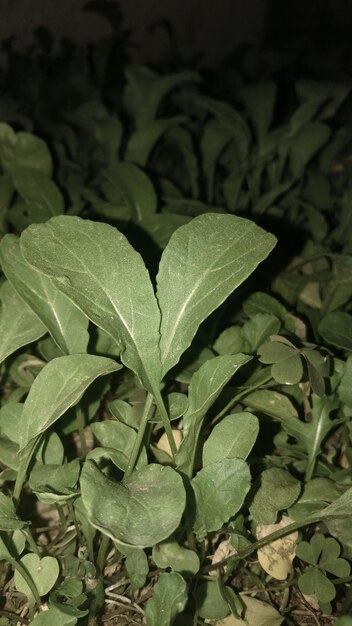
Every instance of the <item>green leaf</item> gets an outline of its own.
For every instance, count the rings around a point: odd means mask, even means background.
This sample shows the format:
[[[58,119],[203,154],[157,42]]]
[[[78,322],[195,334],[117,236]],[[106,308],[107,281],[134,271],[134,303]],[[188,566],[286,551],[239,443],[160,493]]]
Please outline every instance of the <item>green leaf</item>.
[[[325,520],[348,517],[352,515],[352,487],[345,491],[342,495],[329,505],[319,512],[319,519]],[[317,516],[313,513],[313,517]]]
[[[296,350],[291,356],[283,360],[272,365],[271,370],[272,376],[279,384],[293,385],[297,384],[301,379],[303,375],[303,366],[301,356]]]
[[[20,446],[22,450],[30,441],[49,428],[69,408],[77,403],[89,385],[98,377],[112,373],[122,367],[111,359],[85,354],[78,354],[59,357],[48,363],[41,371],[35,380],[26,399],[23,409],[22,418],[21,441]]]
[[[24,201],[27,213],[26,226],[35,222],[44,222],[54,216],[64,213],[64,202],[62,194],[56,185],[48,175],[31,167],[18,167],[13,172],[13,180],[15,188]]]
[[[132,588],[133,592],[138,590],[145,586],[146,580],[149,570],[149,566],[148,559],[144,551],[138,548],[134,548],[128,550],[126,559],[125,564]]]
[[[1,338],[0,357],[0,362],[21,347],[38,339],[45,334],[46,329],[38,317],[26,303],[22,300],[13,287],[10,282],[6,281],[0,286],[0,334]]]
[[[270,468],[262,472],[254,488],[254,496],[250,508],[251,515],[258,524],[274,524],[277,520],[277,515],[279,511],[285,510],[292,505],[294,501],[298,498],[301,488],[300,482],[293,477],[289,472],[278,468]]]
[[[217,581],[207,581],[199,584],[196,590],[195,597],[197,611],[200,617],[211,620],[222,618],[229,614],[230,610],[229,605],[222,595]]]
[[[180,574],[173,572],[171,573],[165,573],[161,574],[158,581],[154,587],[153,596],[148,600],[145,611],[147,626],[172,626],[176,616],[184,609],[187,599],[186,583]]]
[[[216,163],[221,154],[231,139],[227,130],[217,119],[211,118],[205,125],[201,141],[202,166],[203,168],[204,178],[207,184],[207,201],[210,203],[214,201],[214,188]]]
[[[333,256],[331,279],[324,284],[322,290],[322,296],[323,300],[322,307],[322,315],[325,315],[337,309],[341,309],[343,305],[349,301],[352,295],[352,257],[347,255],[337,255]]]
[[[243,346],[243,341],[241,329],[239,326],[231,326],[227,328],[218,336],[213,345],[213,349],[220,355],[225,355],[236,354],[242,352]]]
[[[220,423],[215,426],[204,445],[203,452],[203,466],[207,466],[224,458],[235,458],[246,459],[250,452],[257,438],[259,430],[259,423],[257,417],[247,411],[226,416]]]
[[[159,119],[151,122],[149,126],[140,130],[136,130],[131,136],[126,149],[125,158],[130,161],[142,166],[146,165],[152,151],[155,146],[161,137],[171,129],[186,122],[187,118],[181,114],[176,116]]]
[[[136,437],[136,431],[126,424],[116,421],[108,420],[100,423],[93,423],[91,426],[92,431],[99,443],[104,448],[111,448],[118,454],[114,454],[113,461],[122,471],[126,471],[135,441]],[[141,449],[137,463],[137,468],[147,464],[147,455],[144,445]]]
[[[267,82],[259,83],[252,85],[247,85],[241,89],[240,95],[245,104],[250,116],[252,122],[255,128],[259,145],[263,145],[262,144],[273,120],[274,110],[277,94],[277,88],[274,82]]]
[[[188,82],[199,82],[200,78],[197,73],[187,70],[174,74],[160,76],[145,66],[129,64],[125,69],[127,83],[124,93],[124,103],[128,110],[129,114],[133,116],[137,129],[147,128],[156,117],[159,105],[168,92]]]
[[[92,222],[75,217],[59,216],[42,225],[30,226],[21,237],[21,249],[27,261],[44,273],[53,277],[55,285],[66,295],[99,327],[109,334],[122,348],[121,359],[125,365],[134,371],[148,390],[154,392],[160,381],[160,361],[158,348],[159,336],[160,315],[149,276],[141,257],[131,246],[125,237],[114,228],[106,224]]]
[[[248,466],[242,459],[226,458],[202,468],[191,482],[195,493],[196,503],[196,515],[194,525],[195,532],[199,540],[204,539],[208,532],[219,530],[225,523],[239,511],[250,488],[250,474]]]
[[[255,391],[247,395],[242,401],[245,405],[254,410],[259,411],[278,419],[285,421],[295,417],[298,422],[298,414],[294,406],[289,399],[289,398],[284,395],[274,391],[266,390],[258,390],[260,391]]]
[[[183,547],[175,540],[170,539],[162,542],[153,547],[152,557],[157,567],[165,568],[170,567],[173,571],[178,572],[184,577],[190,577],[196,574],[200,567],[200,562],[197,554],[192,550]]]
[[[342,349],[352,351],[352,316],[347,313],[339,311],[330,313],[321,320],[318,327],[318,331],[322,338],[330,344]]]
[[[0,410],[0,429],[2,434],[9,438],[12,442],[19,443],[19,439],[21,428],[21,423],[23,407],[23,403],[8,401]]]
[[[46,144],[43,140],[30,133],[22,131],[16,133],[11,127],[4,123],[0,123],[0,161],[3,168],[6,172],[12,172],[20,167],[29,167],[40,171],[50,176],[53,168],[52,159]]]
[[[79,495],[76,486],[78,482],[80,471],[80,463],[78,458],[72,461],[61,465],[42,464],[36,465],[31,472],[29,480],[29,484],[32,490],[37,496],[40,501],[46,504],[64,504],[69,500]]]
[[[59,575],[59,564],[57,559],[50,556],[46,556],[42,559],[37,555],[33,553],[28,553],[21,558],[20,562],[25,568],[30,575],[37,588],[39,595],[42,596],[46,595],[53,587]],[[29,588],[19,572],[15,570],[14,580],[17,590],[26,595],[32,607],[35,601]]]
[[[338,498],[345,489],[327,478],[319,477],[311,480],[304,485],[303,492],[297,502],[288,510],[288,516],[295,520],[303,520],[312,513],[321,510],[326,504],[330,503]]]
[[[347,405],[352,410],[352,355],[350,355],[346,361],[344,367],[344,372],[339,386],[337,390],[338,395],[341,401]]]
[[[328,140],[330,138],[331,132],[330,128],[326,125],[319,122],[309,122],[297,133],[291,141],[290,150],[290,161],[293,174],[297,177],[301,176],[306,166],[319,150]]]
[[[222,124],[232,141],[232,146],[236,155],[236,160],[240,164],[240,168],[244,169],[246,164],[250,145],[250,131],[246,122],[240,113],[233,107],[227,103],[216,100],[208,97],[201,96],[197,96],[193,99],[196,104],[215,116],[218,121]]]
[[[316,564],[318,559],[315,554],[311,543],[312,542],[302,541],[297,545],[296,552],[296,556],[300,559],[312,565]]]
[[[296,85],[297,94],[302,101],[319,99],[320,103],[324,105],[319,115],[320,119],[327,119],[333,116],[351,91],[349,85],[333,81],[299,80]]]
[[[318,568],[311,568],[303,573],[298,580],[298,586],[301,592],[305,595],[316,595],[319,601],[324,602],[330,602],[336,597],[336,590],[334,585]]]
[[[28,526],[28,523],[23,521],[18,518],[16,514],[15,507],[11,498],[0,492],[0,531],[10,531],[24,528]]]
[[[3,270],[6,275],[19,295],[39,318],[48,330],[57,345],[64,354],[86,351],[89,338],[87,329],[88,325],[88,320],[55,285],[53,280],[35,269],[23,258],[18,239],[12,235],[7,235],[2,240],[0,246],[0,258]]]
[[[157,280],[157,295],[162,315],[160,348],[163,374],[169,371],[179,360],[182,354],[189,346],[199,326],[254,270],[257,266],[269,253],[275,245],[275,238],[248,220],[229,215],[205,214],[194,219],[188,224],[178,229],[172,236],[161,258]]]
[[[114,482],[106,477],[90,460],[84,464],[81,476],[81,489],[83,501],[90,523],[111,538],[129,546],[143,548],[152,546],[170,536],[173,531],[178,527],[185,505],[185,493],[181,477],[170,467],[151,464],[139,470],[133,472],[131,476],[121,483]]]
[[[248,351],[252,353],[257,351],[257,350],[271,335],[275,335],[279,332],[281,325],[280,321],[273,315],[257,313],[249,321],[244,324],[241,330],[242,337],[248,345]]]
[[[104,171],[103,175],[107,178],[122,197],[124,202],[128,206],[134,221],[138,223],[144,220],[144,218],[155,214],[157,207],[157,196],[150,180],[144,171],[132,163],[124,162],[118,162]]]
[[[241,354],[215,357],[206,361],[192,377],[188,392],[189,401],[188,408],[183,417],[183,439],[176,456],[176,463],[179,470],[191,476],[193,469],[194,461],[198,439],[204,417],[221,392],[224,387],[241,366],[250,361],[251,357]]]

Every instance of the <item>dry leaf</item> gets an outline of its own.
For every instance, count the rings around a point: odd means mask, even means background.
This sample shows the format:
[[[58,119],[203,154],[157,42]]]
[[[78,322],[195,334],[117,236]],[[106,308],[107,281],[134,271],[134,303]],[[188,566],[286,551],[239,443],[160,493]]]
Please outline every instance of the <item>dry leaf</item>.
[[[258,559],[260,564],[265,571],[274,578],[278,580],[285,580],[292,570],[292,562],[296,553],[296,546],[298,538],[298,532],[296,531],[264,546],[257,551]],[[294,522],[288,516],[283,516],[280,522],[276,524],[264,525],[258,525],[256,532],[257,538],[260,539]]]
[[[231,544],[231,537],[220,542],[220,543],[215,551],[211,561],[212,565],[214,565],[231,556],[235,555],[237,552],[235,548]],[[213,576],[217,576],[218,570],[212,570],[208,573]],[[226,567],[225,570],[226,572]]]
[[[163,433],[163,434],[158,441],[156,445],[158,449],[163,451],[170,456],[171,460],[172,458],[172,453],[168,439],[166,433]],[[172,432],[175,443],[177,449],[179,448],[182,441],[182,433],[180,430],[176,429],[172,429]]]
[[[244,618],[240,619],[230,615],[218,621],[216,621],[214,626],[280,626],[284,619],[274,607],[267,603],[248,596],[240,595],[245,608]]]

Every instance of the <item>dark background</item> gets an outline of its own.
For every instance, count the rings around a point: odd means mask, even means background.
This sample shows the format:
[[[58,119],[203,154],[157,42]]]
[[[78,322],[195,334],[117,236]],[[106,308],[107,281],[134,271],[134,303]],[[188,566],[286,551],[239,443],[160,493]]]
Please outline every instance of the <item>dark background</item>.
[[[164,29],[160,27],[151,29],[152,24],[160,20],[169,20],[174,25],[177,43],[184,56],[190,58],[202,51],[202,64],[213,65],[226,56],[242,42],[249,42],[266,48],[299,53],[305,56],[305,62],[310,63],[313,55],[315,64],[320,63],[332,70],[351,67],[352,15],[352,0],[120,0],[119,4],[124,18],[124,27],[130,31],[132,44],[129,54],[134,62],[160,60],[170,44]],[[81,11],[86,0],[0,0],[0,36],[3,40],[15,34],[17,47],[24,48],[31,40],[33,29],[39,25],[46,25],[53,33],[57,44],[64,37],[82,41],[99,39],[110,34],[108,23],[101,16]]]

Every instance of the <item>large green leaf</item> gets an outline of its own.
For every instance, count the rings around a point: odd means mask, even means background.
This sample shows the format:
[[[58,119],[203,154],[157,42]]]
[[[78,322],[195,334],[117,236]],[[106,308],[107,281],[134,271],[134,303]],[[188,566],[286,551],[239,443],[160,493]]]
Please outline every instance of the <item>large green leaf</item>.
[[[21,236],[21,248],[27,261],[44,273],[53,277],[55,285],[73,301],[96,325],[104,330],[115,339],[122,349],[121,358],[124,364],[137,374],[146,388],[151,391],[160,385],[160,359],[158,351],[160,315],[149,276],[141,257],[132,247],[124,236],[111,226],[74,217],[61,216],[52,219],[45,224],[31,226]]]
[[[55,285],[53,279],[46,276],[31,266],[23,257],[19,244],[19,240],[13,235],[6,235],[2,240],[0,246],[0,258],[3,270],[17,292],[36,314],[46,327],[54,340],[64,354],[86,351],[89,337],[87,329],[88,319]]]
[[[198,439],[203,420],[207,412],[219,395],[226,384],[241,366],[251,360],[251,357],[243,354],[227,355],[212,358],[206,361],[192,377],[189,388],[189,404],[183,418],[183,439],[176,456],[176,463],[179,470],[190,475],[192,474]]]
[[[100,376],[106,375],[120,369],[120,365],[111,359],[85,354],[76,354],[56,358],[49,362],[41,371],[32,385],[24,405],[22,414],[21,445],[21,450],[34,438],[45,431],[50,426],[69,408],[77,403],[90,384]]]
[[[159,579],[154,588],[152,597],[148,601],[145,612],[146,616],[147,626],[172,626],[176,616],[179,613],[184,609],[187,599],[187,594],[186,583],[180,574],[174,572],[170,573],[164,573],[160,575]]]
[[[266,232],[248,220],[234,216],[217,214],[206,214],[193,219],[190,223],[178,229],[172,236],[162,255],[157,281],[158,285],[157,294],[162,316],[160,345],[163,375],[179,361],[182,354],[189,346],[200,324],[247,278],[274,247],[276,240],[274,236]]]
[[[250,472],[247,463],[241,459],[232,459],[226,458],[202,468],[191,482],[195,493],[196,503],[196,515],[194,525],[194,529],[199,540],[204,539],[209,532],[218,530],[233,516],[239,511],[250,488]]]
[[[110,480],[98,469],[92,461],[86,461],[81,474],[81,488],[82,498],[90,523],[111,538],[129,546],[143,548],[152,546],[170,536],[180,523],[185,505],[185,492],[181,476],[170,467],[152,464],[134,472],[124,481],[120,483]]]
[[[21,298],[10,283],[7,281],[0,286],[0,301],[1,305],[0,312],[0,334],[1,338],[0,351],[0,362],[19,348],[40,338],[46,331],[45,327],[38,317],[26,303]]]

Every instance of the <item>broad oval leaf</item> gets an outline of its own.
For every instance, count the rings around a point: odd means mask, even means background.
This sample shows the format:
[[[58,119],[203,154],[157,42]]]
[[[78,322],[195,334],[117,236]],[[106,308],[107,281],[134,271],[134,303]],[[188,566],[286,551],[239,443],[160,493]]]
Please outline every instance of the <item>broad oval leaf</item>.
[[[143,548],[150,547],[170,536],[179,525],[185,505],[185,492],[181,476],[170,467],[152,464],[134,472],[127,479],[120,483],[110,480],[97,468],[93,462],[88,460],[83,467],[80,481],[82,498],[90,523],[111,538],[129,546]]]
[[[86,351],[89,338],[88,331],[88,319],[55,285],[53,280],[30,265],[23,257],[20,247],[18,238],[12,235],[5,235],[0,244],[0,257],[2,268],[4,272],[21,298],[29,305],[46,327],[57,345],[64,354]]]
[[[0,334],[1,338],[0,351],[0,363],[8,356],[21,347],[38,339],[46,333],[46,328],[38,317],[17,293],[11,284],[7,280],[0,286]]]
[[[200,567],[200,562],[197,553],[190,549],[183,547],[174,539],[170,539],[154,546],[152,554],[155,564],[159,567],[164,568],[171,567],[172,570],[181,573],[184,577],[196,575]]]
[[[276,241],[275,237],[248,220],[234,216],[208,213],[195,218],[188,224],[179,228],[172,236],[162,255],[157,280],[157,295],[162,315],[160,344],[163,375],[169,371],[179,360],[182,354],[189,346],[200,325],[254,270],[273,248]]]
[[[278,511],[286,509],[292,505],[297,499],[301,490],[300,482],[296,479],[287,471],[280,468],[269,468],[262,472],[255,485],[255,493],[249,508],[254,520],[259,524],[275,524]]]
[[[229,459],[225,458],[202,468],[191,482],[195,493],[196,503],[196,515],[194,525],[195,532],[199,540],[204,539],[208,532],[219,530],[227,521],[239,511],[250,487],[250,474],[249,467],[243,459]]]
[[[187,594],[186,583],[180,574],[174,572],[161,574],[154,588],[152,598],[149,599],[145,611],[147,626],[172,626],[177,614],[183,610],[187,601]]]
[[[22,449],[34,438],[49,428],[55,421],[61,417],[66,410],[77,403],[90,384],[98,377],[112,373],[122,367],[111,359],[85,354],[76,354],[56,358],[49,362],[41,371],[32,385],[23,408],[21,438],[20,448]]]
[[[30,226],[21,236],[21,249],[28,262],[44,273],[53,277],[55,285],[65,294],[99,327],[113,337],[122,348],[121,359],[125,365],[134,371],[148,390],[152,392],[160,381],[159,333],[160,315],[149,276],[141,257],[132,247],[124,236],[114,228],[106,224],[98,223],[72,216],[59,216],[50,220],[45,224]]]

